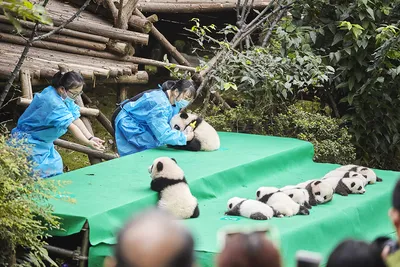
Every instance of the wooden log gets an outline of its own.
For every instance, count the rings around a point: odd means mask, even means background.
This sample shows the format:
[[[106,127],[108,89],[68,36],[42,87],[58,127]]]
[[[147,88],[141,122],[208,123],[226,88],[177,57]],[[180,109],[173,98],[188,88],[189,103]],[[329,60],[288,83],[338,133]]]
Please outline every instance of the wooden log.
[[[118,99],[119,103],[120,103],[127,99],[128,98],[127,94],[128,96],[128,87],[124,86],[125,85],[122,85],[118,86],[119,91],[119,95]]]
[[[62,29],[59,33],[61,34],[70,36],[85,40],[93,41],[103,43],[107,43],[109,39],[100,35],[89,34],[84,32],[76,31],[68,29]],[[44,25],[40,25],[38,28],[39,31],[48,32],[52,31],[53,30],[57,27],[53,27]],[[35,23],[27,21],[19,20],[20,24],[25,27],[31,29],[35,26]],[[11,24],[11,22],[5,16],[1,15],[0,16],[0,22]]]
[[[131,44],[124,42],[123,42],[116,40],[110,40],[107,44],[107,49],[111,52],[124,56],[125,55],[133,55],[135,52],[134,48]]]
[[[65,28],[86,33],[94,34],[114,39],[137,43],[138,44],[147,45],[149,36],[147,34],[141,33],[109,27],[105,27],[92,23],[87,23],[83,24],[79,22],[70,22]],[[57,26],[62,25],[63,21],[59,19],[53,19],[53,23]]]
[[[134,29],[139,30],[144,33],[148,33],[151,31],[152,27],[153,24],[146,18],[142,18],[136,15],[132,15],[130,19],[129,20],[129,26]]]
[[[83,116],[80,117],[80,118],[89,132],[92,136],[95,136],[89,119],[87,117]],[[88,155],[89,161],[91,164],[92,165],[97,164],[102,162],[101,158],[98,158],[91,155]],[[81,96],[80,96],[76,98],[75,102],[78,106],[83,107],[84,107],[83,101]]]
[[[36,61],[46,61],[46,65],[39,67],[42,69],[52,69],[54,68],[53,64],[48,64],[51,63],[57,65],[61,62],[74,65],[77,62],[84,64],[85,68],[96,70],[101,70],[107,68],[111,71],[112,70],[116,71],[118,75],[122,75],[123,69],[127,69],[130,68],[132,73],[136,73],[138,69],[138,65],[130,62],[122,62],[111,59],[106,59],[99,57],[90,57],[83,55],[72,54],[63,52],[51,51],[51,50],[34,47],[30,49],[28,56],[28,60],[24,62],[24,64],[36,66],[39,62]],[[23,47],[21,46],[15,46],[10,43],[0,43],[0,54],[7,55],[0,58],[0,64],[4,59],[9,61],[11,65],[15,65],[19,58]],[[110,74],[111,77],[116,77],[111,74]]]
[[[158,21],[159,20],[157,15],[155,14],[150,15],[152,16],[147,17],[147,20],[153,24],[154,23]]]
[[[233,10],[236,6],[236,1],[225,3],[210,3],[205,1],[201,3],[192,3],[188,2],[184,3],[168,3],[152,2],[140,1],[137,7],[139,9],[143,12],[166,13],[182,13],[217,12],[229,10]],[[259,9],[264,8],[269,4],[266,1],[252,7]]]
[[[82,93],[81,97],[82,97],[83,102],[86,104],[92,104],[92,102],[90,98],[88,97],[86,93]]]
[[[100,51],[104,51],[106,48],[106,44],[89,41],[84,40],[60,35],[53,35],[45,39],[48,41],[74,46],[90,49]],[[16,32],[15,28],[11,25],[0,23],[0,28],[1,32],[7,33],[11,33],[15,34]],[[24,29],[21,34],[26,37],[30,36],[32,31],[28,29]],[[44,32],[38,32],[38,34],[44,34]]]
[[[106,84],[147,84],[149,79],[148,74],[146,71],[138,71],[137,73],[130,75],[123,75],[115,78],[109,77],[108,79],[96,80],[96,81],[92,79],[85,79],[85,83],[87,84],[91,84],[95,82],[97,83]],[[41,74],[41,78],[37,79],[37,78],[32,79],[32,86],[39,86],[48,85],[49,81],[58,70],[46,70],[46,76],[42,75],[42,72]],[[9,76],[2,75],[1,74],[1,68],[0,70],[0,77],[5,79]],[[86,77],[86,75],[82,76]],[[9,71],[8,74],[9,75]]]
[[[100,111],[99,116],[96,117],[97,119],[110,134],[114,137],[115,137],[113,126],[112,127],[111,123],[105,115]]]
[[[109,154],[98,151],[95,150],[79,144],[60,139],[58,139],[53,142],[53,144],[68,149],[87,154],[95,157],[100,158],[107,160],[111,160],[117,158],[119,158],[115,155]]]
[[[97,117],[99,115],[100,111],[97,109],[82,107],[81,106],[80,111],[81,115],[86,116],[93,116]],[[21,97],[17,99],[17,104],[25,107],[29,106],[32,101],[31,99],[23,98]]]
[[[33,43],[33,46],[42,48],[51,49],[59,51],[77,54],[83,55],[103,58],[123,61],[130,62],[138,64],[151,65],[159,67],[163,67],[170,66],[171,64],[159,61],[131,56],[126,56],[122,58],[115,55],[111,53],[96,51],[89,50],[81,48],[74,47],[43,41]],[[11,34],[0,33],[0,41],[17,44],[24,45],[25,41],[23,37],[10,35]],[[182,70],[187,70],[194,73],[196,72],[196,68],[186,66],[178,65],[174,66]]]
[[[124,75],[120,76],[117,78],[105,80],[102,82],[105,84],[113,83],[122,84],[147,84],[149,79],[148,73],[144,71],[139,71],[134,75]]]
[[[151,31],[151,33],[165,48],[175,59],[179,64],[183,65],[190,66],[190,64],[179,52],[163,35],[163,34],[156,29],[153,24]],[[142,18],[146,18],[145,17],[138,9],[135,9],[134,13]],[[153,64],[149,64],[147,65],[151,65]]]
[[[22,93],[22,97],[29,99],[33,99],[33,95],[31,81],[31,76],[29,70],[25,69],[21,69],[20,72],[20,77]]]

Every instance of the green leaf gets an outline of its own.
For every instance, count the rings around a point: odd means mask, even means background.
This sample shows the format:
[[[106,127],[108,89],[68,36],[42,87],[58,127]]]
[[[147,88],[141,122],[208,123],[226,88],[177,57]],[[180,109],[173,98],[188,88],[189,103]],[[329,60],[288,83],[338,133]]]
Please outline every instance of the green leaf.
[[[375,20],[374,12],[372,8],[369,7],[368,6],[366,10],[372,19]]]
[[[349,90],[352,90],[354,86],[355,82],[355,80],[354,76],[351,76],[349,79]]]
[[[350,55],[351,55],[351,47],[345,47],[344,49],[347,54]]]
[[[308,34],[310,34],[310,37],[314,44],[316,43],[316,33],[313,31],[312,31]]]
[[[343,40],[343,34],[341,32],[337,32],[334,37],[332,44],[332,46],[333,46],[339,42]]]
[[[334,53],[335,57],[337,62],[339,62],[341,58],[341,53],[342,52],[338,51]]]

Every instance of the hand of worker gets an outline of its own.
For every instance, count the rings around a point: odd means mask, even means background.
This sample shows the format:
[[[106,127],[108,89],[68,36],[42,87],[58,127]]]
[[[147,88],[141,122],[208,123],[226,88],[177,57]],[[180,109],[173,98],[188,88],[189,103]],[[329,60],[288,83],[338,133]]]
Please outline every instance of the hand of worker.
[[[100,143],[98,143],[92,139],[88,141],[88,146],[93,149],[101,151],[104,151],[105,149],[105,147]]]
[[[105,141],[97,137],[93,137],[91,140],[95,141],[97,144],[102,145]]]
[[[194,132],[192,127],[191,126],[187,126],[185,130],[184,131],[185,136],[186,134],[187,140],[187,141],[191,141],[194,137]]]

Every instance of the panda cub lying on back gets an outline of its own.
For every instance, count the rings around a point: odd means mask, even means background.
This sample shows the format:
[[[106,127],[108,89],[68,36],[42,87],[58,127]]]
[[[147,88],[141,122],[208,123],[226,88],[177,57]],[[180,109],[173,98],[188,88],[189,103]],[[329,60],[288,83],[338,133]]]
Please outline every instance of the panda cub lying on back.
[[[199,211],[197,199],[192,194],[185,178],[183,170],[178,166],[175,159],[167,157],[161,157],[154,160],[153,164],[148,169],[149,172],[152,179],[151,185],[151,189],[159,193],[158,207],[167,210],[175,216],[180,219],[195,218],[199,217]]]
[[[218,134],[214,128],[203,119],[197,115],[183,112],[179,113],[172,117],[170,124],[171,128],[175,129],[179,131],[183,131],[189,126],[193,127],[194,134],[194,138],[185,145],[183,146],[177,146],[167,145],[170,147],[177,149],[187,150],[192,151],[211,151],[218,150],[220,146],[220,140]]]
[[[238,197],[234,197],[229,199],[227,205],[229,210],[224,215],[240,216],[248,218],[255,220],[268,220],[275,216],[276,217],[281,217],[281,215],[268,205],[259,201],[243,198]]]

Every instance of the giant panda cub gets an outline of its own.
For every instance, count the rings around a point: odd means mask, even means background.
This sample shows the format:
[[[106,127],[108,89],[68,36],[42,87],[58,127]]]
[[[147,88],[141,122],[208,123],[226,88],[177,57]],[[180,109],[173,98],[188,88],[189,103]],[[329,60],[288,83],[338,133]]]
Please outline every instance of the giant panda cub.
[[[361,179],[357,177],[351,177],[332,176],[328,177],[322,178],[323,181],[331,185],[334,192],[343,196],[348,196],[348,194],[363,194],[366,192],[364,186],[364,181]]]
[[[289,196],[282,192],[280,192],[278,188],[274,187],[259,187],[256,193],[256,198],[257,200],[270,206],[275,210],[281,214],[288,217],[296,215],[309,215],[309,210],[305,207],[293,201]]]
[[[313,206],[326,203],[332,200],[334,192],[330,184],[320,180],[312,179],[314,180],[310,180],[297,184],[296,187],[298,187],[303,188],[307,190],[310,196],[310,201],[309,203]]]
[[[187,150],[192,151],[212,151],[220,149],[220,140],[218,134],[214,128],[198,115],[184,112],[176,114],[170,121],[171,128],[181,131],[185,130],[187,126],[192,126],[194,133],[194,138],[185,145],[181,146],[177,146],[167,145],[170,147],[177,149]]]
[[[360,179],[363,183],[364,186],[368,184],[367,176],[361,174],[354,171],[353,171],[334,170],[331,171],[324,175],[323,179],[326,178],[332,177],[351,178],[356,178]]]
[[[281,215],[276,212],[270,206],[259,201],[244,198],[234,197],[229,199],[227,204],[228,210],[225,214],[226,215],[236,216],[240,216],[256,220],[268,220],[275,216],[278,217]]]
[[[153,161],[153,164],[148,169],[152,180],[151,185],[151,189],[159,193],[158,207],[167,210],[175,216],[180,219],[196,218],[199,217],[199,209],[197,199],[192,194],[185,178],[183,170],[178,166],[176,161],[174,158],[164,157],[159,157]]]
[[[381,182],[383,181],[382,178],[377,177],[376,173],[371,169],[367,167],[355,165],[345,165],[335,169],[338,171],[354,171],[363,175],[366,176],[368,183],[369,184],[373,184],[377,182]]]
[[[297,187],[289,186],[287,186],[280,189],[279,190],[287,195],[295,202],[300,205],[304,206],[309,209],[312,209],[312,204],[311,206],[310,201],[314,206],[316,205],[315,198],[313,202],[311,198],[310,200],[310,195],[308,191],[306,189]]]

